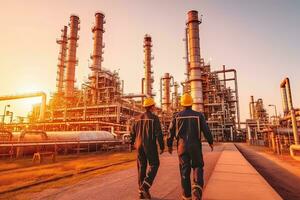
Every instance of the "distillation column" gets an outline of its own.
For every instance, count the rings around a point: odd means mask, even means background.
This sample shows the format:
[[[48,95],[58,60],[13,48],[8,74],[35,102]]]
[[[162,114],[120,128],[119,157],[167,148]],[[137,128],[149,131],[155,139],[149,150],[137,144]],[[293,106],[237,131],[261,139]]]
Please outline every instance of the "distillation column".
[[[104,19],[105,15],[102,13],[98,12],[96,13],[95,14],[95,25],[92,29],[93,35],[94,44],[93,49],[93,53],[91,56],[92,62],[92,66],[91,64],[90,68],[92,71],[91,82],[93,88],[91,92],[92,96],[92,100],[93,104],[97,103],[99,98],[98,95],[98,72],[101,71],[101,66],[103,59],[103,50],[104,46],[103,43],[104,23],[105,23]]]
[[[163,91],[162,102],[162,110],[165,112],[169,112],[170,110],[171,102],[170,93],[171,79],[171,75],[170,77],[169,73],[165,73],[164,76],[163,78],[162,76],[162,87]]]
[[[64,72],[66,58],[67,48],[67,26],[63,26],[65,27],[60,31],[62,32],[61,37],[61,38],[56,41],[60,46],[60,50],[58,59],[59,61],[57,67],[57,80],[56,78],[57,84],[56,82],[57,92],[58,96],[62,96],[63,92]]]
[[[254,100],[254,96],[250,96],[249,111],[250,109],[250,119],[256,119],[256,114],[254,104],[255,104]]]
[[[151,97],[153,96],[152,91],[152,84],[154,81],[153,77],[152,76],[152,68],[151,61],[153,58],[151,55],[152,41],[151,36],[150,36],[146,34],[144,38],[144,57],[145,55],[144,62],[145,74],[144,79],[144,81],[143,88],[144,86],[143,93],[144,94],[148,96]]]
[[[201,78],[201,65],[200,48],[199,29],[199,25],[201,22],[198,18],[198,12],[194,10],[188,12],[188,20],[186,25],[187,25],[188,36],[189,60],[189,76],[190,74],[189,79],[191,95],[193,98],[193,109],[197,111],[202,111],[203,113],[203,94]]]
[[[75,67],[77,64],[76,54],[77,44],[77,40],[80,38],[78,37],[79,25],[80,21],[78,16],[74,15],[71,15],[70,20],[69,27],[70,25],[70,34],[68,40],[69,40],[68,45],[68,50],[67,63],[65,81],[65,97],[69,99],[74,97],[74,93],[75,73]]]
[[[174,82],[174,87],[173,102],[173,109],[177,111],[179,108],[179,95],[178,91],[179,85],[177,82]]]

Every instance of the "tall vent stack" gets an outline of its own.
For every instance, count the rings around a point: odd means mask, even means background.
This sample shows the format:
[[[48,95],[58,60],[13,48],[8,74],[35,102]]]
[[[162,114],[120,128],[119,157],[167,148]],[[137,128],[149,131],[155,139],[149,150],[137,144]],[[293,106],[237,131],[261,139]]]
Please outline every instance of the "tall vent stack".
[[[154,81],[154,80],[152,76],[152,69],[151,60],[154,58],[151,56],[152,50],[151,51],[152,45],[152,41],[151,36],[146,34],[144,38],[144,57],[145,55],[144,62],[145,73],[144,80],[144,94],[145,94],[150,97],[152,97],[153,96],[152,91],[152,84]]]
[[[63,92],[64,82],[64,74],[66,58],[67,48],[67,26],[63,26],[65,27],[60,31],[62,32],[61,37],[61,38],[56,41],[60,46],[60,50],[58,60],[59,61],[57,67],[57,80],[56,78],[57,84],[56,83],[57,90],[57,94],[60,96],[62,96]]]
[[[70,98],[74,97],[74,93],[75,73],[75,67],[77,64],[76,54],[77,44],[77,40],[79,39],[78,34],[80,21],[78,16],[74,15],[71,15],[70,20],[69,26],[70,28],[70,32],[68,40],[69,40],[68,45],[67,65],[66,69],[65,84],[65,96],[66,98]]]
[[[189,62],[189,79],[191,95],[193,98],[193,109],[197,111],[202,111],[203,113],[203,94],[201,76],[201,63],[200,48],[199,29],[199,25],[201,22],[198,18],[198,12],[194,10],[188,12],[187,28],[188,34]]]
[[[169,73],[165,73],[163,78],[162,79],[163,92],[162,101],[162,110],[166,112],[169,112],[170,110],[171,102],[170,93],[171,81],[171,77]]]
[[[92,72],[91,80],[93,89],[92,91],[92,95],[93,103],[97,103],[98,97],[98,91],[97,93],[98,85],[98,73],[101,69],[101,65],[103,60],[102,54],[103,56],[103,50],[104,46],[103,43],[104,23],[105,23],[104,19],[105,15],[102,13],[99,12],[95,13],[95,25],[92,29],[94,42],[93,53],[91,56],[92,62],[91,68]]]
[[[178,91],[179,85],[177,82],[174,82],[174,88],[173,103],[173,107],[176,111],[179,107],[179,95]]]
[[[255,119],[255,115],[256,117],[255,112],[255,105],[253,104],[255,104],[254,100],[254,96],[250,96],[250,108],[249,106],[250,110],[250,119]]]

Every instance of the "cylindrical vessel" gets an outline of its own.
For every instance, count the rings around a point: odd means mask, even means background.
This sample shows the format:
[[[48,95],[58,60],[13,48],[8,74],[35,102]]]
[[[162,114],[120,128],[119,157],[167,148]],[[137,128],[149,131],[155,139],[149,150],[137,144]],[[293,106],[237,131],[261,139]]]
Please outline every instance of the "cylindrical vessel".
[[[151,75],[152,73],[152,69],[151,62],[152,58],[151,54],[152,50],[151,51],[152,45],[152,40],[151,36],[146,34],[144,38],[144,66],[145,70],[144,83],[144,94],[145,94],[150,97],[153,96],[152,91],[152,84],[154,81]]]
[[[297,124],[295,113],[295,110],[293,109],[290,110],[292,125],[293,133],[294,137],[294,141],[297,146],[299,143],[298,129]]]
[[[254,103],[254,96],[251,96],[250,99],[250,106],[251,110],[250,111],[251,115],[251,119],[256,119],[256,113]]]
[[[67,47],[67,26],[63,26],[65,27],[60,31],[62,32],[61,37],[57,42],[60,46],[60,50],[58,59],[59,61],[57,67],[57,77],[56,81],[57,81],[56,85],[57,89],[57,94],[60,96],[62,96],[63,92],[64,80],[64,72],[66,59]]]
[[[198,12],[194,10],[188,12],[188,22],[187,20],[188,36],[189,58],[190,66],[189,64],[190,75],[189,79],[191,95],[193,98],[193,109],[197,111],[203,111],[203,94],[201,76],[201,65],[200,58],[201,60],[200,51],[199,26],[200,22],[198,18]]]
[[[282,102],[283,112],[285,116],[288,112],[288,107],[287,98],[286,89],[285,87],[281,87],[281,92]]]
[[[292,94],[290,84],[289,78],[286,78],[286,82],[285,86],[287,95],[288,109],[291,110],[293,109]]]
[[[285,78],[281,83],[280,85],[282,98],[283,110],[284,114],[287,115],[289,111],[293,109],[293,105],[292,98],[291,90],[289,78]]]
[[[185,37],[186,52],[186,80],[188,81],[190,73],[190,68],[189,64],[190,66],[189,59],[189,52],[188,41],[189,43],[188,36],[188,29],[186,26],[185,31],[185,35],[186,39]]]
[[[162,79],[162,87],[163,91],[162,102],[162,110],[165,112],[169,112],[170,110],[171,103],[170,96],[170,88],[171,78],[169,74],[170,73],[165,73],[163,78]]]
[[[173,104],[173,108],[174,110],[178,110],[179,106],[179,96],[178,92],[179,84],[176,82],[174,82],[174,91]]]
[[[70,20],[70,25],[69,23],[70,29],[70,34],[68,40],[69,40],[68,45],[68,50],[67,63],[65,81],[65,97],[68,98],[72,98],[74,95],[75,74],[75,67],[77,63],[76,54],[78,36],[79,26],[80,21],[78,16],[74,15],[71,15]]]
[[[94,42],[93,49],[93,53],[91,56],[92,62],[92,66],[90,67],[92,71],[92,75],[91,79],[92,83],[91,83],[93,88],[95,88],[91,91],[92,93],[92,100],[94,104],[97,103],[98,96],[97,92],[98,86],[97,79],[98,73],[101,69],[101,65],[103,60],[102,53],[103,55],[103,47],[104,47],[103,43],[104,23],[105,23],[104,19],[105,15],[103,13],[97,12],[95,15],[95,25],[92,29]]]

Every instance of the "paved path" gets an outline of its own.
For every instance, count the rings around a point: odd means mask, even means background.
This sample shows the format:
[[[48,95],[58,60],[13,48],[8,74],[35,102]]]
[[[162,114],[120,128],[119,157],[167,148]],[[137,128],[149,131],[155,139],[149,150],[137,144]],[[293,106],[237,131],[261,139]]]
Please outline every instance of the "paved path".
[[[263,153],[257,152],[247,145],[238,145],[241,151],[247,158],[247,159],[268,182],[284,199],[293,200],[300,200],[300,178],[299,167],[300,162],[296,161],[298,166],[290,166],[290,162],[277,161],[275,156],[271,156]]]
[[[76,184],[71,186],[67,186],[62,188],[48,189],[36,195],[32,199],[49,199],[70,200],[68,199],[77,200],[93,200],[97,199],[106,200],[130,200],[137,199],[138,194],[137,192],[138,188],[137,183],[137,172],[135,167],[129,169],[96,177]],[[172,155],[165,153],[160,157],[161,164],[156,179],[151,189],[151,193],[154,200],[162,199],[167,200],[171,200],[180,199],[181,195],[180,179],[179,172],[177,155],[175,151]],[[205,171],[205,178],[206,182],[211,174],[223,148],[223,145],[217,146],[214,152],[210,152],[209,147],[204,144],[203,151],[204,149]]]
[[[251,166],[237,149],[234,144],[227,143],[225,147],[208,182],[204,192],[204,200],[280,200],[282,199],[275,191],[257,171]]]
[[[211,153],[207,144],[203,146],[205,167],[205,181],[204,200],[219,200],[223,199],[230,200],[281,200],[281,198],[265,180],[260,175],[246,160],[233,144],[228,143],[216,146],[215,151]],[[77,184],[55,189],[48,189],[35,195],[30,199],[77,200],[131,200],[138,199],[137,173],[136,167],[92,178],[88,180],[79,182]],[[181,199],[181,190],[177,154],[170,155],[166,152],[161,158],[161,164],[155,181],[151,191],[154,200],[176,200]]]

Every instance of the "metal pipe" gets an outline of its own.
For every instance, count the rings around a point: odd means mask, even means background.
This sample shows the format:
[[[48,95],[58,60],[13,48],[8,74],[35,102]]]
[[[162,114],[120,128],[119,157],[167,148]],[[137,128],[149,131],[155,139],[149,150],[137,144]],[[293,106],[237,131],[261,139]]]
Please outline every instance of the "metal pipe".
[[[281,91],[282,103],[283,111],[284,115],[287,115],[288,113],[288,109],[287,98],[286,89],[285,87],[281,87]]]
[[[151,51],[152,45],[152,39],[150,35],[146,34],[144,38],[144,57],[145,55],[144,62],[145,73],[144,76],[144,92],[147,96],[151,97],[153,96],[152,89],[152,84],[154,81],[151,75],[152,73],[151,67],[152,69],[151,60],[153,59],[151,55],[152,49]]]
[[[292,127],[293,132],[294,136],[294,141],[296,145],[299,145],[299,141],[298,130],[296,118],[295,111],[293,108],[292,110],[290,110],[291,115]]]
[[[79,39],[78,35],[79,25],[80,21],[78,16],[74,15],[71,15],[70,20],[69,27],[70,25],[70,34],[68,40],[69,40],[68,45],[67,68],[66,66],[66,70],[65,87],[65,97],[68,98],[73,98],[74,96],[75,73],[75,67],[77,64],[76,54],[77,44],[77,40]]]
[[[188,39],[189,55],[189,59],[190,63],[189,68],[190,75],[189,80],[191,92],[191,96],[193,97],[193,108],[194,110],[203,112],[203,94],[201,76],[201,63],[200,48],[199,29],[199,25],[201,22],[198,18],[198,12],[194,10],[192,10],[188,12],[188,20],[186,24],[188,29]]]
[[[60,96],[62,96],[63,92],[64,82],[64,76],[65,70],[64,72],[65,67],[67,50],[67,26],[63,26],[65,27],[60,31],[62,32],[61,37],[60,39],[56,41],[60,46],[60,50],[58,59],[59,61],[57,67],[57,80],[56,78],[57,84],[56,83],[57,90],[57,94]]]
[[[213,71],[212,73],[217,74],[219,73],[232,72],[234,73],[234,79],[233,77],[235,88],[236,100],[237,116],[238,127],[240,130],[240,123],[241,125],[240,118],[240,114],[239,101],[238,86],[237,77],[237,73],[235,69],[224,69],[226,70],[222,69],[224,70]]]
[[[96,13],[95,14],[95,26],[92,28],[93,36],[94,43],[93,48],[93,53],[91,56],[92,62],[92,66],[91,64],[90,68],[92,71],[92,76],[90,77],[92,86],[92,87],[96,89],[91,90],[92,98],[92,103],[95,104],[97,103],[99,98],[98,99],[99,92],[97,91],[98,87],[98,74],[101,70],[101,66],[103,59],[102,55],[104,46],[103,43],[104,24],[105,22],[104,17],[106,16],[102,13],[98,12]]]
[[[285,78],[281,83],[280,86],[282,93],[282,100],[284,112],[286,115],[292,108],[293,110],[292,98],[290,84],[289,78]]]
[[[292,110],[293,109],[292,94],[290,84],[289,78],[286,78],[286,88],[287,94],[288,106],[289,110]]]
[[[286,96],[283,96],[283,102],[287,102],[288,111],[290,111],[293,132],[295,144],[298,145],[299,143],[299,138],[298,134],[296,116],[295,111],[293,107],[292,97],[290,83],[289,78],[287,77],[281,82],[280,87],[281,88],[285,88]],[[285,104],[286,106],[286,103]]]

